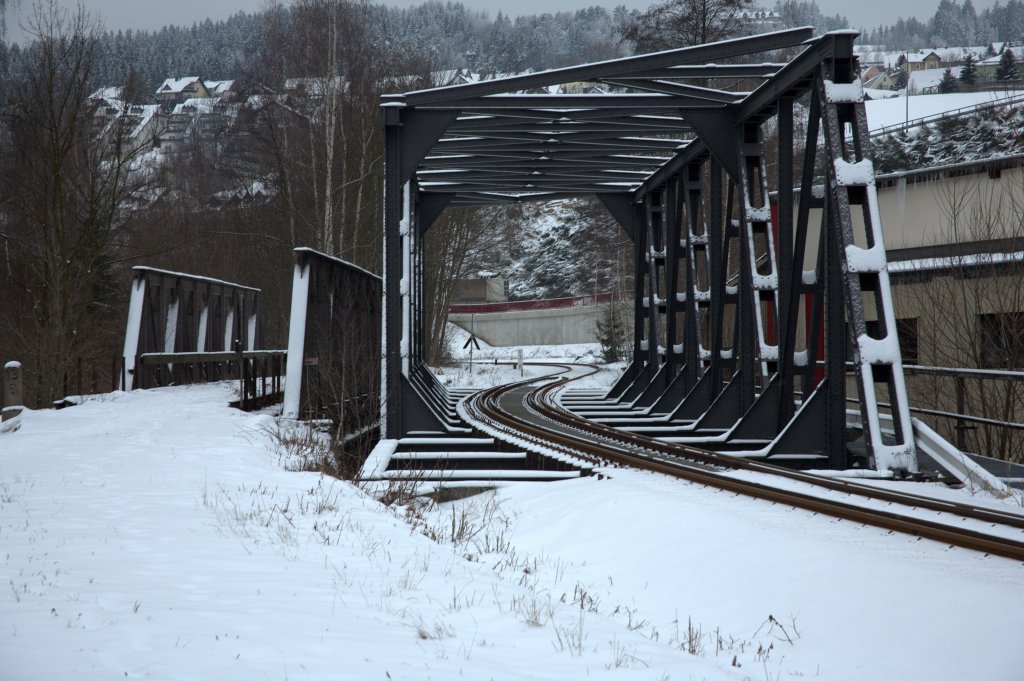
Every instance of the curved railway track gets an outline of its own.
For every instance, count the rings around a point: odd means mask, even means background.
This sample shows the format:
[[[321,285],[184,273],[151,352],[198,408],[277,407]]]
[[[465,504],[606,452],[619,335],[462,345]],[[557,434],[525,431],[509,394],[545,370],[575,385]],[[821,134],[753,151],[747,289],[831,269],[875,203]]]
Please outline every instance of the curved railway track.
[[[668,443],[620,430],[576,416],[555,403],[552,395],[570,382],[590,374],[566,378],[573,365],[565,364],[556,373],[491,388],[475,394],[464,403],[467,416],[496,435],[541,446],[597,465],[633,467],[653,471],[723,490],[932,540],[1024,562],[1024,515],[987,507],[941,499],[793,470],[761,461],[735,457],[686,445]],[[913,516],[922,511],[934,513],[934,519]],[[755,480],[743,478],[745,473],[763,474]],[[528,386],[544,379],[548,382],[531,390]],[[837,494],[850,495],[855,501],[835,498]],[[962,525],[973,520],[974,528]]]

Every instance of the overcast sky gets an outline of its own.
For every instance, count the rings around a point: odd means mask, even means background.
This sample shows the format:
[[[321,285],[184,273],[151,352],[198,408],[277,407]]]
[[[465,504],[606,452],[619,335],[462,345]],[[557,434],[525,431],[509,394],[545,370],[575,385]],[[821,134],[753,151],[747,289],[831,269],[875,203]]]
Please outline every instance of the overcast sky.
[[[167,24],[188,25],[206,18],[222,19],[240,11],[257,11],[265,5],[266,0],[83,0],[87,11],[100,16],[108,29],[157,29]],[[899,17],[915,16],[923,20],[934,14],[939,0],[905,0],[895,3],[890,0],[817,0],[820,9],[826,14],[843,14],[849,19],[852,27],[872,27],[882,24],[892,24]],[[468,7],[486,11],[493,16],[500,10],[510,15],[573,10],[597,4],[611,7],[622,4],[630,8],[643,9],[652,4],[651,0],[513,0],[502,2],[483,0],[460,0]],[[18,40],[23,35],[18,28],[19,18],[17,10],[8,10],[9,39]],[[388,5],[407,6],[421,3],[411,0],[386,0]],[[995,0],[976,0],[975,6],[978,11],[993,4]],[[34,0],[20,0],[21,15],[25,15]],[[72,7],[77,4],[76,0],[57,0],[58,4]],[[766,0],[757,4],[773,6],[775,0]]]

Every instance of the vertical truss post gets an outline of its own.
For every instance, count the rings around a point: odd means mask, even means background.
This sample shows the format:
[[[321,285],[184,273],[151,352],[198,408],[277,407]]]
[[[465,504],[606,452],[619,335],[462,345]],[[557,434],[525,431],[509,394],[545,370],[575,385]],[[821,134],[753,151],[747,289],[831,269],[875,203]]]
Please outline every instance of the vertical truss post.
[[[415,209],[419,205],[417,180],[413,177],[408,186],[408,195],[409,235],[411,255],[411,289],[409,297],[411,308],[411,329],[410,358],[412,366],[418,366],[424,358],[425,328],[425,282],[424,245],[425,235],[419,224],[419,211]]]
[[[638,366],[647,362],[646,348],[644,346],[644,335],[648,325],[648,318],[650,314],[650,307],[645,304],[645,282],[648,276],[649,262],[647,258],[648,244],[647,214],[646,202],[636,207],[639,218],[636,222],[634,245],[635,274],[634,279],[634,329],[633,360]]]
[[[384,164],[384,304],[382,308],[381,361],[382,372],[381,391],[381,439],[401,437],[401,383],[402,361],[400,349],[402,338],[401,324],[396,324],[391,320],[400,319],[403,313],[401,277],[394,275],[403,271],[403,240],[401,234],[403,185],[401,169],[402,163],[402,141],[401,108],[396,106],[382,107],[385,145]]]
[[[712,156],[709,171],[710,191],[710,225],[708,254],[709,258],[709,276],[712,298],[710,307],[711,351],[708,369],[710,376],[712,398],[720,392],[724,375],[724,337],[724,311],[728,293],[726,289],[726,266],[728,255],[725,233],[729,219],[729,212],[723,210],[723,193],[722,189],[723,175],[721,164]]]
[[[843,281],[849,330],[854,342],[854,360],[866,447],[878,470],[917,471],[912,428],[899,348],[881,228],[859,68],[852,52],[852,36],[834,36],[835,48],[833,57],[825,62],[816,83],[823,110],[822,118],[827,161],[828,199],[833,213],[834,239]],[[895,433],[891,438],[883,437],[880,427],[876,384],[884,384],[891,405]],[[867,332],[865,304],[872,297],[878,327],[877,338]],[[859,223],[855,225],[850,205],[860,206]],[[842,381],[842,374],[829,374],[829,381]],[[853,135],[848,141],[845,134],[848,125]]]
[[[824,278],[823,286],[825,349],[825,402],[827,411],[825,417],[826,452],[833,467],[845,469],[846,449],[846,349],[848,336],[846,326],[848,316],[844,314],[847,290],[843,265],[838,212],[835,208],[835,202],[826,202],[824,228],[821,236],[823,247],[822,255]]]
[[[777,427],[780,431],[792,417],[795,409],[794,400],[795,387],[794,364],[795,339],[798,326],[798,307],[793,305],[793,300],[799,298],[804,248],[800,248],[800,259],[796,260],[794,253],[793,217],[793,100],[790,96],[779,99],[777,116],[778,134],[778,181],[777,232],[779,323],[779,385],[780,395]]]
[[[411,182],[405,182],[402,187],[401,200],[401,218],[399,227],[402,255],[401,297],[402,303],[402,331],[400,347],[402,374],[406,379],[410,376],[413,366],[415,334],[415,312],[413,303],[418,289],[417,274],[415,266],[415,231],[412,227],[411,192]]]
[[[680,290],[679,281],[681,268],[679,263],[687,258],[681,237],[683,232],[680,211],[684,205],[685,197],[681,195],[681,185],[678,176],[671,176],[666,185],[666,192],[664,221],[665,225],[666,281],[665,299],[666,303],[666,327],[665,386],[668,386],[680,369],[686,370],[686,360],[684,354],[686,350],[685,334],[678,324],[679,313],[684,312],[684,305],[687,294]]]
[[[707,316],[710,306],[711,292],[708,279],[710,268],[708,248],[709,243],[707,226],[704,217],[703,182],[703,161],[695,161],[686,166],[683,187],[685,198],[686,220],[685,242],[686,274],[683,343],[684,369],[688,385],[692,387],[700,376],[703,362],[708,352],[701,345],[700,327],[702,318]]]
[[[744,345],[743,353],[755,354],[758,360],[757,373],[760,379],[760,388],[764,388],[770,376],[776,371],[778,356],[777,334],[778,286],[775,251],[761,128],[759,123],[745,123],[743,127],[743,137],[740,149],[740,176],[739,181],[742,200],[740,204],[743,232],[742,243],[745,247],[745,255],[741,264],[745,275],[744,288],[749,287],[743,294],[754,318],[745,320],[743,324],[753,324],[756,335],[756,346]]]
[[[802,270],[806,255],[811,206],[814,202],[814,182],[821,114],[818,93],[812,89],[810,97],[805,153],[800,183],[800,193],[796,221],[796,233],[793,258],[794,265],[793,282],[788,303],[788,313],[794,320],[800,313],[799,305],[803,294],[809,301],[810,316],[805,327],[805,355],[800,369],[802,401],[809,399],[814,385],[817,367],[822,298],[823,253],[826,215],[822,215],[819,227],[819,252],[816,266],[811,272],[811,277],[805,280]],[[786,348],[791,351],[795,348],[795,332],[785,338]],[[827,202],[823,207],[827,211]]]
[[[738,233],[739,247],[738,279],[736,286],[736,312],[737,332],[734,336],[733,347],[733,355],[738,373],[738,389],[740,413],[746,412],[756,398],[758,353],[755,344],[758,323],[755,310],[759,305],[754,287],[755,256],[752,242],[743,212],[744,193],[742,184],[740,188],[741,201],[740,205],[741,216],[734,228]],[[729,237],[727,233],[727,253]]]
[[[645,256],[647,263],[647,293],[644,303],[648,308],[647,346],[646,351],[647,361],[650,368],[660,367],[661,313],[665,303],[660,285],[661,273],[664,268],[665,256],[663,233],[663,227],[665,216],[664,190],[649,193],[645,200],[647,246]]]

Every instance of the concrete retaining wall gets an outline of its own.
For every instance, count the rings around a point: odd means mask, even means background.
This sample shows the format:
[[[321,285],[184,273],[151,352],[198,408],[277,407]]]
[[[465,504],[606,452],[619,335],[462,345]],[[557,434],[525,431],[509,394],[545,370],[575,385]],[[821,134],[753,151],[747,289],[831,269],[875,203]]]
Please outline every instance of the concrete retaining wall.
[[[544,345],[583,343],[597,343],[597,321],[604,316],[608,304],[599,304],[555,309],[520,310],[486,313],[449,313],[449,321],[468,331],[475,330],[476,336],[493,346]]]

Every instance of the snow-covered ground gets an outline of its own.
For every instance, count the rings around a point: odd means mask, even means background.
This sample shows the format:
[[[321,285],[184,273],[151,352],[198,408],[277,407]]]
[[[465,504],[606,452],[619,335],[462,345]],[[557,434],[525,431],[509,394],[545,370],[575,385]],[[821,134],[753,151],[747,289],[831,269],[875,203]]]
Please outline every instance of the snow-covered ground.
[[[639,472],[613,469],[605,479],[594,477],[554,483],[519,483],[435,508],[386,507],[352,484],[289,469],[294,458],[272,417],[229,410],[233,385],[219,384],[110,394],[61,411],[30,411],[0,427],[0,673],[2,681],[150,679],[669,679],[1018,680],[1024,677],[1024,566],[1011,562]],[[515,370],[491,365],[490,381],[506,380]]]
[[[995,92],[958,93],[912,96],[908,98],[904,97],[870,100],[865,103],[868,125],[871,131],[912,120],[985,104],[1024,94],[1022,91],[999,91]]]

